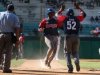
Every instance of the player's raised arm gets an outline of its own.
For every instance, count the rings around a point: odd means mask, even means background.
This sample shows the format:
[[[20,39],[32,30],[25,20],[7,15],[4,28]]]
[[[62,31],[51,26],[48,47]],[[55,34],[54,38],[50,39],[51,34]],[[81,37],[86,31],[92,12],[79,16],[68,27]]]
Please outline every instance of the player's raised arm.
[[[62,14],[62,13],[65,9],[65,7],[64,3],[62,4],[61,4],[60,8],[57,13],[57,15]]]
[[[80,10],[80,14],[81,13],[77,18],[81,21],[83,21],[83,20],[86,16],[86,14],[83,10],[79,5],[78,3],[74,2],[74,7],[79,10]]]

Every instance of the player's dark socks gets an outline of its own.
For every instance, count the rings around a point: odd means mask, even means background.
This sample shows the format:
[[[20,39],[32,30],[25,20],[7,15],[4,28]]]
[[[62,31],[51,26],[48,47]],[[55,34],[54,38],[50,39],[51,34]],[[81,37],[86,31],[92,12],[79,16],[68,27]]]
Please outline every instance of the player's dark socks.
[[[46,67],[51,68],[50,62],[47,61],[49,60],[45,60],[45,66],[48,66]]]
[[[51,68],[50,62],[48,62],[48,67]]]

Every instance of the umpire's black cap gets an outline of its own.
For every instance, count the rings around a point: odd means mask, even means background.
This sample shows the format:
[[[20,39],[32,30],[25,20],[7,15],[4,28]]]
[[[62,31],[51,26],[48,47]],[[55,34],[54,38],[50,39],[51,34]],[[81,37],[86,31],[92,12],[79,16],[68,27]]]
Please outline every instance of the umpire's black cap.
[[[8,4],[7,6],[7,10],[10,11],[14,11],[14,5],[12,4]]]

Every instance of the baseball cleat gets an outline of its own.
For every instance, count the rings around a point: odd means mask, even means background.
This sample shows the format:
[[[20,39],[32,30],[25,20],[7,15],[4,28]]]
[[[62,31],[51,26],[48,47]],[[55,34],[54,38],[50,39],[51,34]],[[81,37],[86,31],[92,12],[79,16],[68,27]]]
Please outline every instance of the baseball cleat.
[[[76,66],[76,71],[79,72],[80,70],[80,65],[79,64],[75,64]]]

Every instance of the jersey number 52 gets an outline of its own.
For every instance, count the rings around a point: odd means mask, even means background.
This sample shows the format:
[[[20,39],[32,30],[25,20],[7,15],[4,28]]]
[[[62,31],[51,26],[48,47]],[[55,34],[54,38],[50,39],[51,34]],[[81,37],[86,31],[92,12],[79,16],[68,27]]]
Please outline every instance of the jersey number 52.
[[[76,30],[76,22],[74,21],[67,21],[67,30]]]

